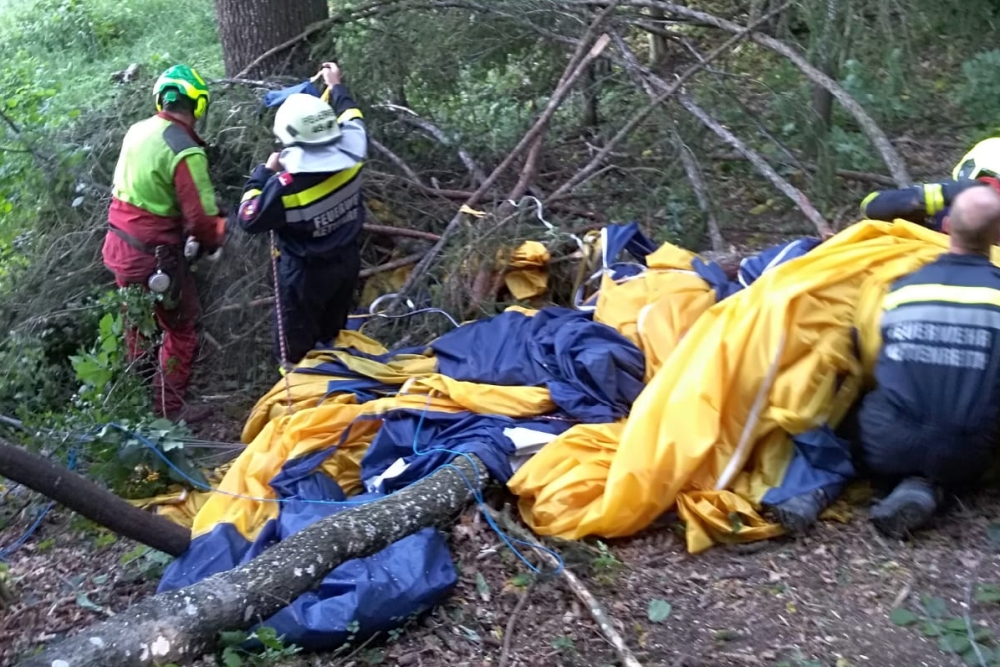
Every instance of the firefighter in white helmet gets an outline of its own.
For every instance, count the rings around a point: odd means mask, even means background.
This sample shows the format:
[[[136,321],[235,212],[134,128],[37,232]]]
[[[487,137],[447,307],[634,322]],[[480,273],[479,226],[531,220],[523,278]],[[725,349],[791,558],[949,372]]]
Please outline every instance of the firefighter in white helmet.
[[[363,224],[362,172],[367,153],[367,136],[362,114],[341,80],[340,68],[334,63],[324,63],[321,74],[329,89],[329,103],[310,94],[293,94],[278,107],[273,132],[284,148],[254,170],[245,187],[237,219],[241,228],[252,234],[274,231],[277,237],[278,261],[278,292],[284,334],[287,345],[287,364],[294,365],[319,344],[331,344],[346,324],[356,290],[360,267],[359,233]],[[275,321],[275,355],[280,357],[279,328]]]

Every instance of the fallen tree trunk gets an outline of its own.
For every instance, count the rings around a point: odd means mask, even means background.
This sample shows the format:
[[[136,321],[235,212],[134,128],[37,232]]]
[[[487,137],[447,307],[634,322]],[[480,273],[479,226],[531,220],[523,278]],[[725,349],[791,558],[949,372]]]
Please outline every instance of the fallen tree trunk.
[[[173,556],[178,556],[187,549],[190,539],[188,530],[162,517],[139,509],[82,476],[29,451],[0,439],[0,476],[21,484],[61,504],[79,514],[121,535]]]
[[[481,488],[489,479],[485,466],[476,458],[459,457],[452,466],[442,467],[422,481],[388,497],[332,515],[283,540],[243,566],[210,577],[192,586],[148,598],[122,613],[19,663],[20,667],[137,667],[192,661],[215,645],[219,631],[245,629],[268,618],[303,593],[317,586],[330,571],[345,561],[368,556],[423,528],[442,522],[459,510],[474,496],[467,480]]]

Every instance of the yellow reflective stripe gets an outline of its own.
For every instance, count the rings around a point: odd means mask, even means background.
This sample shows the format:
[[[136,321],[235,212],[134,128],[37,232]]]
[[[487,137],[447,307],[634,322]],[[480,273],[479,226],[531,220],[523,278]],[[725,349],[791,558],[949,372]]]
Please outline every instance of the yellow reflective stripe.
[[[941,302],[974,305],[991,305],[1000,308],[1000,290],[986,287],[969,287],[935,284],[919,284],[905,286],[887,295],[883,303],[883,310],[890,310],[909,303],[934,301]]]
[[[342,124],[348,121],[356,119],[363,119],[363,115],[360,109],[352,108],[347,110],[338,117],[338,123]]]
[[[244,203],[249,200],[262,194],[262,190],[254,188],[246,191],[242,197],[241,203]]]
[[[933,215],[944,209],[944,201],[943,186],[940,184],[926,184],[923,186],[924,194],[925,210],[928,215]]]
[[[283,196],[282,201],[286,209],[304,207],[322,199],[351,181],[361,170],[363,163],[358,163],[357,165],[336,173],[324,181],[301,192],[294,194]]]
[[[862,201],[860,207],[863,214],[867,215],[866,211],[867,207],[880,193],[878,190],[867,195]]]

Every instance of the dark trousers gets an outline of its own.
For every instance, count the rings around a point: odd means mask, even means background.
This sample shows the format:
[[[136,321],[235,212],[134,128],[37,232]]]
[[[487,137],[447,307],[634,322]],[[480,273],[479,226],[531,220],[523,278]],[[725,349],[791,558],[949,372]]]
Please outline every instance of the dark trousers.
[[[907,477],[922,477],[950,491],[957,492],[968,489],[986,474],[996,460],[997,432],[992,428],[979,432],[959,432],[955,428],[924,424],[901,413],[886,397],[884,393],[876,389],[865,396],[857,413],[857,432],[862,460],[867,472],[876,482],[891,486]]]
[[[296,364],[319,343],[332,343],[346,325],[358,284],[360,267],[360,246],[356,243],[337,250],[333,255],[321,258],[300,258],[284,253],[278,258],[278,291],[287,346],[287,362]],[[281,360],[279,331],[276,318],[273,334],[275,358]]]

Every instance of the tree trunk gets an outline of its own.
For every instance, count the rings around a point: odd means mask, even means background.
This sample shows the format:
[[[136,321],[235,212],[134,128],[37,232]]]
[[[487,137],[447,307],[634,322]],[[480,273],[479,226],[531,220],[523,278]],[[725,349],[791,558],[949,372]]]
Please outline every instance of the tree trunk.
[[[583,123],[584,127],[590,129],[596,134],[599,129],[599,98],[596,68],[597,63],[591,63],[587,68],[584,74],[584,80],[582,100],[583,106]]]
[[[317,586],[332,569],[349,560],[366,557],[423,528],[445,522],[473,497],[471,485],[481,489],[489,478],[484,464],[474,457],[458,457],[452,465],[441,468],[423,480],[388,497],[329,516],[276,544],[245,565],[214,575],[192,586],[150,597],[109,620],[92,627],[20,663],[20,667],[134,667],[192,662],[215,645],[219,631],[244,629],[266,619],[305,592]]]
[[[327,0],[215,0],[215,7],[223,53],[226,75],[235,76],[257,57],[269,49],[297,36],[312,24],[330,17]],[[266,59],[251,69],[245,76],[256,78],[277,72],[308,75],[311,68],[302,66],[308,59],[308,43],[304,42],[293,50]]]
[[[651,33],[648,33],[649,49],[649,61],[648,66],[652,69],[659,71],[660,67],[665,64],[668,50],[668,43],[667,39],[664,35]],[[649,15],[655,21],[663,21],[666,17],[666,13],[663,9],[654,7],[648,10]],[[662,23],[657,25],[664,27]]]
[[[812,109],[813,113],[809,152],[814,159],[820,160],[823,150],[832,121],[833,96],[830,90],[814,81],[812,93]],[[821,72],[832,80],[836,80],[838,76],[836,65],[837,61],[837,49],[833,42],[838,23],[839,0],[825,0],[825,10],[820,29],[820,36],[817,50],[816,65]]]
[[[174,556],[182,554],[188,547],[190,535],[187,529],[160,516],[138,509],[87,479],[42,457],[0,439],[0,477],[6,477],[50,498],[83,516],[123,536]]]

